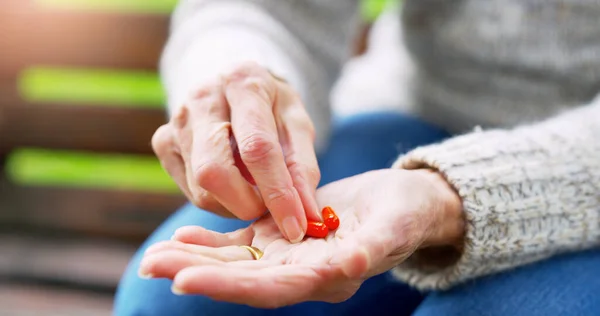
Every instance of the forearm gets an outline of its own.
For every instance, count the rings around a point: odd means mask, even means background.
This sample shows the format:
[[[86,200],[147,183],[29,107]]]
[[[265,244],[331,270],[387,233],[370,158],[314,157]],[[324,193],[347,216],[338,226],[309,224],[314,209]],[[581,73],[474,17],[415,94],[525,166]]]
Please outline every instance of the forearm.
[[[416,149],[396,162],[395,167],[409,169],[429,168],[435,170],[449,182],[461,198],[466,222],[462,253],[455,263],[439,267],[422,260],[419,252],[396,270],[396,274],[402,279],[423,289],[435,289],[446,288],[463,281],[546,258],[558,253],[593,247],[600,244],[600,180],[600,100],[589,105],[540,123],[508,130],[497,130],[478,132],[453,138],[443,143]]]
[[[328,104],[328,93],[343,59],[343,49],[351,35],[352,13],[353,5],[343,5],[326,19],[330,24],[314,25],[312,16],[330,5],[320,4],[316,1],[299,2],[287,1],[275,1],[188,0],[181,3],[173,17],[172,33],[164,53],[161,63],[162,78],[168,94],[168,103],[171,113],[182,104],[192,91],[203,83],[216,78],[241,62],[253,61],[267,68],[276,75],[287,80],[299,93],[314,123],[318,135],[317,140],[322,140],[327,132],[330,119]],[[339,54],[333,58],[333,52]]]

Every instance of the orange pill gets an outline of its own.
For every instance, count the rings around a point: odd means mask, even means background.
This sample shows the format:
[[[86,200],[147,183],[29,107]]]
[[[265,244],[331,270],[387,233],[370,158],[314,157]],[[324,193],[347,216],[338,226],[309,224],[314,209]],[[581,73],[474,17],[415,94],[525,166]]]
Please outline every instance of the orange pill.
[[[324,224],[327,226],[329,230],[334,230],[338,228],[340,224],[340,222],[339,218],[331,207],[327,206],[322,210],[323,221],[324,219]]]
[[[312,221],[308,221],[307,225],[307,229],[306,236],[318,238],[324,238],[328,235],[329,231],[328,227],[323,223],[319,222]]]

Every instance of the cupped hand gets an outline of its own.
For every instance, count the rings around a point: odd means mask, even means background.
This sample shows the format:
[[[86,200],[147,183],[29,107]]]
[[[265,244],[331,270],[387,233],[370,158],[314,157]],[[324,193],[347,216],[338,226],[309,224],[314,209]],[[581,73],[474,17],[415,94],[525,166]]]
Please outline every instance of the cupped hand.
[[[257,64],[247,63],[237,67],[230,73],[196,90],[186,103],[175,113],[169,123],[159,128],[152,139],[153,147],[163,166],[191,202],[203,209],[225,216],[249,220],[262,216],[267,209],[282,233],[288,240],[296,242],[302,239],[306,230],[307,219],[320,219],[315,198],[315,191],[320,179],[320,175],[314,148],[314,128],[300,98],[287,83],[277,78]]]
[[[456,243],[462,237],[463,221],[459,198],[440,176],[430,171],[406,171],[390,169],[365,173],[330,184],[317,191],[318,204],[332,206],[340,218],[341,225],[325,239],[308,238],[293,245],[281,235],[272,216],[267,214],[247,228],[223,235],[194,226],[179,228],[172,240],[153,245],[146,252],[140,266],[140,275],[155,278],[168,278],[173,280],[173,291],[178,294],[200,294],[219,300],[265,308],[273,308],[308,301],[340,302],[352,296],[366,279],[386,271],[399,264],[419,248]],[[259,260],[253,260],[251,253],[239,245],[250,245],[263,250],[264,256]]]

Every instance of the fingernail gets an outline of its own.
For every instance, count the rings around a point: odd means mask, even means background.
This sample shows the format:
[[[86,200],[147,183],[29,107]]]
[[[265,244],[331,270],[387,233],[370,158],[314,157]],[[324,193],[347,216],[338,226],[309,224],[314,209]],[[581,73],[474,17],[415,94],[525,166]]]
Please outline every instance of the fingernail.
[[[175,240],[176,236],[175,234],[171,236],[170,240]]]
[[[149,274],[146,274],[140,271],[138,271],[138,277],[142,279],[152,279],[154,276],[153,275],[148,273]]]
[[[318,220],[322,222],[324,219],[322,213],[319,209],[320,208],[316,207],[315,210],[316,215],[318,216]]]
[[[176,295],[185,295],[186,293],[182,290],[173,285],[171,288],[171,292]]]
[[[308,183],[305,183],[304,187],[303,192],[305,192],[305,196],[309,197],[308,200],[309,208],[311,209],[313,216],[317,216],[316,217],[315,219],[319,221],[323,221],[323,218],[320,210],[315,199],[314,200],[315,193],[315,189],[311,187]]]
[[[304,234],[300,225],[298,221],[295,217],[291,216],[286,218],[285,218],[282,223],[283,229],[285,234],[288,238],[291,243],[295,243],[299,242],[303,239],[304,235]]]

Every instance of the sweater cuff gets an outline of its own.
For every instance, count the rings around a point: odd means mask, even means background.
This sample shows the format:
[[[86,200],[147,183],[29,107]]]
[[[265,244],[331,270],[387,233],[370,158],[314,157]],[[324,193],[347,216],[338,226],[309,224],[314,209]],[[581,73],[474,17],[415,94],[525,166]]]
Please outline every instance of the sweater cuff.
[[[421,290],[443,290],[473,278],[494,273],[549,257],[557,252],[590,246],[574,237],[587,234],[585,222],[597,222],[599,218],[593,218],[597,213],[589,212],[590,218],[583,218],[581,213],[564,211],[559,203],[553,207],[547,204],[552,203],[548,196],[558,195],[569,187],[546,188],[540,185],[562,175],[547,171],[554,164],[544,147],[535,146],[526,129],[509,130],[477,131],[473,133],[453,138],[441,143],[418,148],[397,160],[392,167],[408,169],[431,168],[442,174],[462,198],[466,221],[464,246],[453,263],[440,266],[435,263],[447,258],[427,257],[426,250],[418,251],[393,270],[393,274],[401,280]]]

